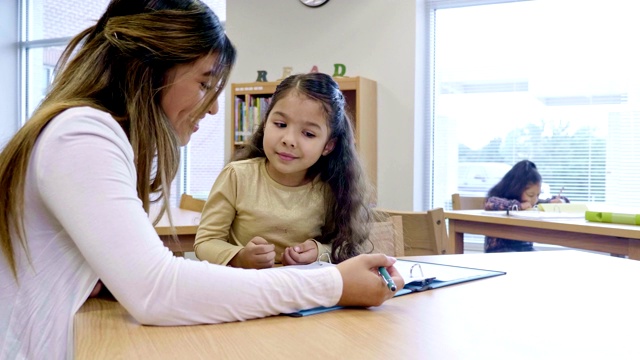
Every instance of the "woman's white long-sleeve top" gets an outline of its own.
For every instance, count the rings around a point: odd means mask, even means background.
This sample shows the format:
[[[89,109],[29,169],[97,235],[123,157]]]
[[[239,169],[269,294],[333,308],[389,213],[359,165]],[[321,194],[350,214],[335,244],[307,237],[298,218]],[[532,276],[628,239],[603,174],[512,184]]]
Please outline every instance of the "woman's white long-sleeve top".
[[[0,256],[0,358],[56,359],[73,357],[73,317],[100,278],[130,314],[142,324],[168,326],[239,321],[320,306],[336,305],[342,291],[342,280],[337,268],[313,270],[284,269],[275,271],[246,270],[214,265],[175,257],[162,243],[143,208],[136,191],[136,175],[133,151],[125,133],[113,117],[106,113],[89,107],[67,109],[51,121],[41,134],[31,155],[26,178],[24,221],[29,257],[15,240],[13,246],[16,257],[18,277],[16,281],[4,256]]]

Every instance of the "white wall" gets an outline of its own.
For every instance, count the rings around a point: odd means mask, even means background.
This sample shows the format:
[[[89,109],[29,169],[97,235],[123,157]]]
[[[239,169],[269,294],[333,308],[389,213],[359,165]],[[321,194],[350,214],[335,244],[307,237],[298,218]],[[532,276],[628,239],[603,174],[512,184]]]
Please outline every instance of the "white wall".
[[[333,63],[344,63],[347,68],[346,76],[362,76],[376,81],[378,86],[378,205],[384,208],[403,210],[414,210],[414,139],[416,64],[416,1],[362,0],[330,0],[326,5],[314,9],[306,7],[296,0],[229,0],[227,4],[226,27],[228,35],[237,47],[239,54],[237,64],[231,76],[231,82],[251,82],[256,80],[258,70],[268,70],[267,80],[273,81],[281,77],[283,66],[293,66],[293,73],[309,71],[316,64],[320,71],[333,74]]]
[[[19,117],[19,65],[17,45],[18,33],[19,28],[18,21],[19,17],[17,1],[3,1],[0,5],[0,69],[4,69],[0,73],[0,149],[17,130],[20,122]]]

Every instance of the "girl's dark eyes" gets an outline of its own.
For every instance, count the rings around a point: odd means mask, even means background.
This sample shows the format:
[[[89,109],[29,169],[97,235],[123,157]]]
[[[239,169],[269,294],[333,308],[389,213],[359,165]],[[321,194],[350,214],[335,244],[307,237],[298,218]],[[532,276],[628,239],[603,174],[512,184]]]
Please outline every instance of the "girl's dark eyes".
[[[212,89],[212,85],[211,85],[208,83],[200,83],[202,89],[208,91]]]
[[[286,128],[287,126],[287,124],[285,122],[281,121],[273,121],[272,124],[278,128]],[[314,138],[316,137],[316,134],[312,132],[306,131],[302,131],[302,133],[305,137]]]

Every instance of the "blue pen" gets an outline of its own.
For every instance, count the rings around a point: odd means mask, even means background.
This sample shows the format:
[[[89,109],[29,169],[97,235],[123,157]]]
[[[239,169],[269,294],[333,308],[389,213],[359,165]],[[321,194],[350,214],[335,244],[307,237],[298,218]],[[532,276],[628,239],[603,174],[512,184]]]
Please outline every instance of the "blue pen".
[[[379,267],[378,270],[386,284],[388,288],[392,291],[396,291],[397,287],[390,275],[385,267]]]

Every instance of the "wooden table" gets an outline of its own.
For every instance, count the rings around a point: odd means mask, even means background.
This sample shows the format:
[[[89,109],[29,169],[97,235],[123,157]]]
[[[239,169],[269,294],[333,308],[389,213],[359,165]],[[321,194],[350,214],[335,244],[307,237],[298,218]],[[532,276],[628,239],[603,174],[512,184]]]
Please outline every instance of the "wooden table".
[[[507,215],[491,214],[482,210],[459,210],[455,211],[446,211],[444,217],[448,219],[449,229],[449,241],[446,250],[448,254],[463,254],[463,234],[468,233],[524,241],[543,243],[629,256],[630,259],[640,260],[640,226],[591,222],[581,219],[564,218],[560,219],[541,219],[521,218]]]
[[[172,235],[171,229],[166,214],[162,217],[159,223],[155,227],[156,231],[165,245],[172,251],[177,253],[184,252],[192,252],[193,250],[197,229],[201,219],[201,213],[193,211],[177,208],[171,208],[171,212],[178,241],[176,242]],[[154,214],[152,209],[151,214],[151,218],[153,219]]]
[[[242,322],[211,325],[172,327],[141,326],[116,302],[91,298],[75,316],[76,359],[201,359],[524,359],[638,359],[636,324],[640,324],[640,288],[637,284],[640,277],[640,262],[572,250],[519,253],[446,255],[410,258],[412,259],[506,271],[504,275],[391,299],[379,307],[367,309],[344,309],[302,318],[279,316]]]

